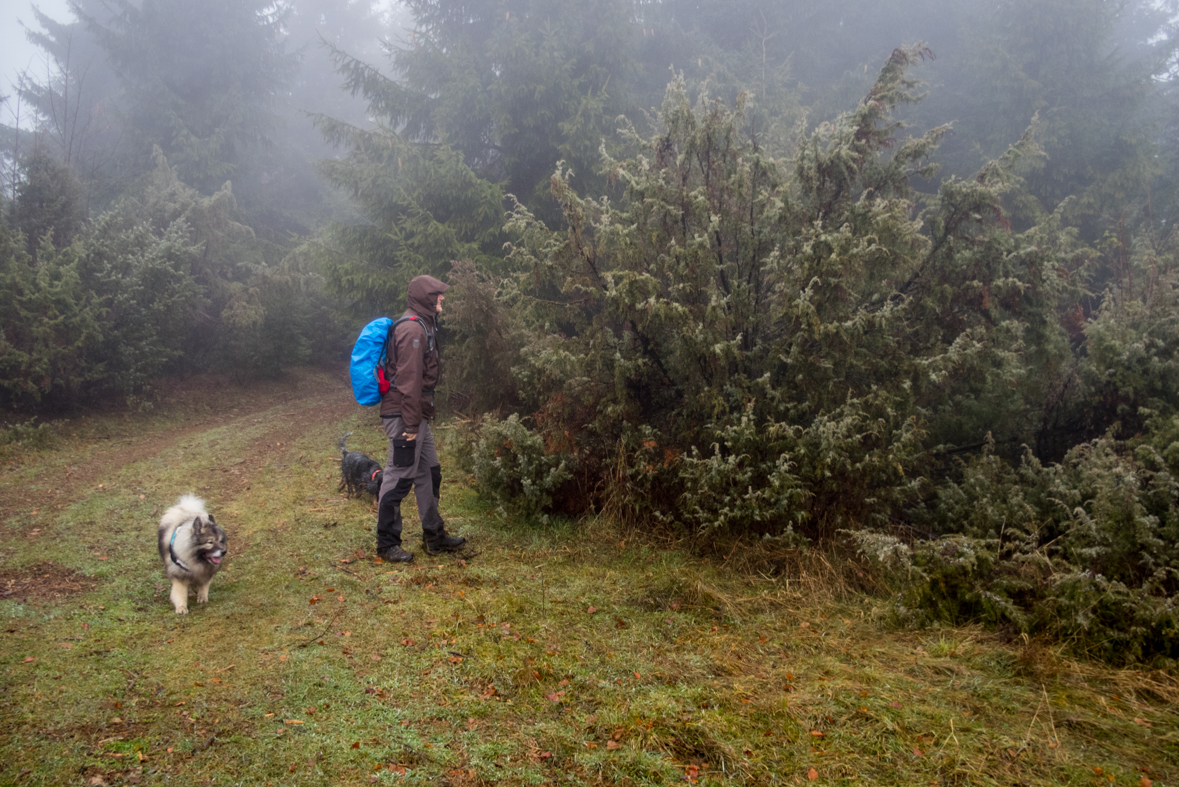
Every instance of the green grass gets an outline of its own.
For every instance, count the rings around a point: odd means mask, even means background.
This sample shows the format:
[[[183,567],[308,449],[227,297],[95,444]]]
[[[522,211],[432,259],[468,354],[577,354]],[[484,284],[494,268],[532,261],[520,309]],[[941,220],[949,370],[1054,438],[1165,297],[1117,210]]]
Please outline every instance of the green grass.
[[[181,406],[162,405],[146,416],[104,415],[60,425],[49,447],[9,450],[0,471],[0,618],[4,647],[0,652],[0,784],[336,785],[341,784],[886,784],[1167,785],[1179,783],[1178,683],[1171,674],[1119,671],[1067,659],[1039,642],[1009,644],[976,628],[905,633],[887,627],[879,600],[842,593],[819,557],[803,558],[790,576],[771,578],[616,532],[597,520],[538,528],[498,518],[444,457],[443,514],[473,548],[466,558],[424,556],[412,506],[407,500],[407,546],[417,554],[413,565],[397,568],[373,560],[375,512],[367,501],[342,499],[336,491],[339,435],[354,430],[349,447],[383,459],[384,441],[371,414],[352,404],[343,381],[310,371],[283,385],[281,402],[266,388],[189,391]],[[206,604],[174,616],[156,554],[155,527],[162,510],[189,491],[202,495],[230,534],[230,556]],[[453,440],[442,424],[443,454]]]

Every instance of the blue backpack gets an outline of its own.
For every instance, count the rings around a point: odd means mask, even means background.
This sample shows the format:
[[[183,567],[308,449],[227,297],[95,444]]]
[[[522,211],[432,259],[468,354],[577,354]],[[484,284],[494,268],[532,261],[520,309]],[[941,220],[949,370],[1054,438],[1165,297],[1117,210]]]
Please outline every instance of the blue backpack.
[[[405,321],[420,319],[415,315],[408,315],[394,320],[387,317],[377,318],[363,327],[355,343],[351,354],[350,375],[354,396],[359,405],[368,406],[379,404],[383,394],[388,391],[392,381],[386,377],[387,353],[390,340],[393,331],[397,325]]]

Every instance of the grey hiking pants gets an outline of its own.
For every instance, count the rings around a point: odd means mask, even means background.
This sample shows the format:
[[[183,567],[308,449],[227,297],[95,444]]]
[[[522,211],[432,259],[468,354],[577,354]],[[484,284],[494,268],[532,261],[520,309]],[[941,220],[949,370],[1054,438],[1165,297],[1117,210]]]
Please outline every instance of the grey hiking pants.
[[[435,540],[445,534],[444,522],[438,510],[441,479],[441,469],[429,422],[422,420],[416,439],[407,443],[403,440],[404,420],[399,416],[381,418],[383,428],[390,441],[388,456],[382,479],[377,526],[377,550],[381,551],[401,544],[402,522],[399,504],[413,488],[422,525],[423,542]]]

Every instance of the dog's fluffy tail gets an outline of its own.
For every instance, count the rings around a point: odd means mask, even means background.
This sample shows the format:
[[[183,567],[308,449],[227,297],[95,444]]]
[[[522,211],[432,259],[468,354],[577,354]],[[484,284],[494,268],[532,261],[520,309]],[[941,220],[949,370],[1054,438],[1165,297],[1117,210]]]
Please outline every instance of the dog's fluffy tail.
[[[348,453],[346,447],[346,440],[350,437],[353,432],[348,432],[342,436],[339,443],[339,447],[342,455],[346,455]]]
[[[160,525],[161,530],[178,527],[186,521],[199,517],[208,518],[203,500],[191,494],[187,494],[180,497],[175,505],[168,509],[161,518]]]
[[[200,513],[204,513],[205,509],[205,504],[203,500],[191,494],[185,494],[179,498],[176,505],[177,507]]]
[[[180,500],[175,501],[179,508],[185,508],[190,510],[201,511],[205,511],[205,502],[195,495],[180,495]]]

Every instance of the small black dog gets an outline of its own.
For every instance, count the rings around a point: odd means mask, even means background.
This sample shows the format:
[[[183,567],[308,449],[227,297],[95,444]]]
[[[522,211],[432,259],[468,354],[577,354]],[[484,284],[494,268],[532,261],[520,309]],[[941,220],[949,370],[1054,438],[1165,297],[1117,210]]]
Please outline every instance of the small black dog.
[[[349,432],[341,438],[339,446],[342,454],[341,467],[341,479],[338,490],[352,496],[359,496],[366,491],[375,498],[379,498],[383,472],[382,466],[366,455],[360,452],[346,450],[346,440],[353,432]]]

